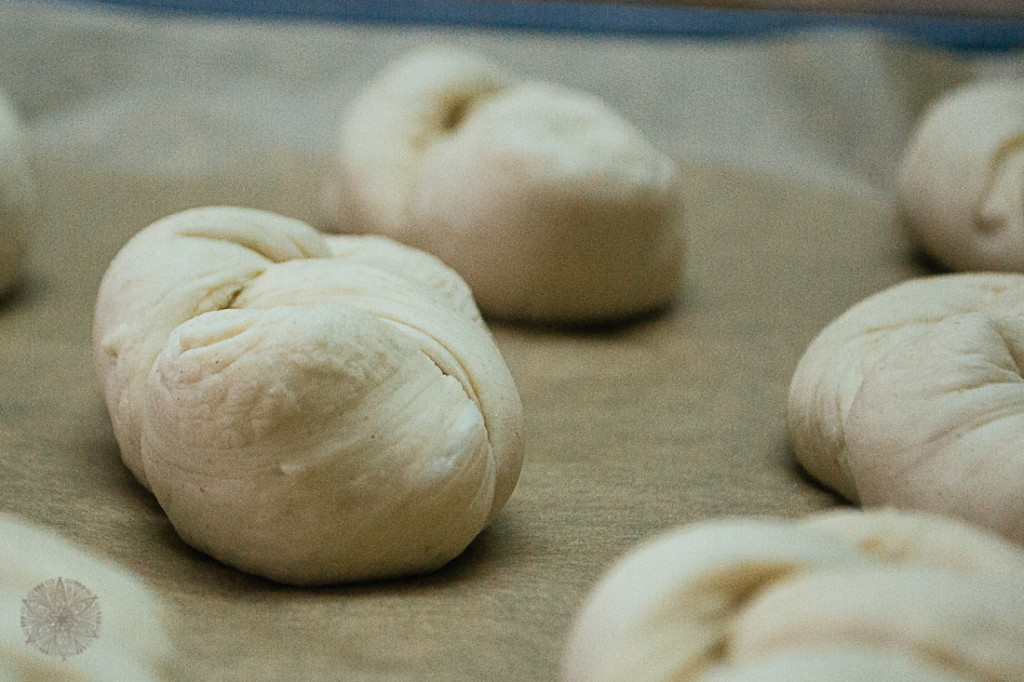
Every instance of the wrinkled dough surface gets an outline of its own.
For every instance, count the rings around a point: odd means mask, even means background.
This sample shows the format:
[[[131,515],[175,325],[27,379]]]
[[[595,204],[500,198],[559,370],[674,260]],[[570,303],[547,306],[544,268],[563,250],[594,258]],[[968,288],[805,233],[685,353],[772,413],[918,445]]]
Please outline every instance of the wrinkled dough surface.
[[[497,515],[514,488],[522,461],[521,408],[515,387],[465,284],[437,259],[380,237],[322,237],[302,223],[262,212],[223,207],[191,210],[159,221],[132,239],[115,258],[101,285],[94,330],[95,358],[124,460],[155,495],[178,532],[189,543],[228,564],[283,582],[316,584],[408,574],[436,569],[457,555]]]
[[[909,238],[945,265],[956,270],[1024,271],[1024,79],[1003,79],[970,83],[944,95],[926,111],[907,144],[901,164],[898,186],[902,223]]]
[[[182,323],[205,312],[227,308],[246,285],[275,262],[330,256],[329,248],[313,230],[298,221],[255,211],[219,207],[193,210],[162,219],[134,236],[120,251],[103,275],[94,315],[93,342],[94,358],[124,462],[144,485],[150,487],[141,461],[140,431],[145,379],[172,331]]]
[[[1024,605],[1024,554],[1001,539],[952,520],[921,514],[890,511],[860,512],[828,512],[802,521],[722,520],[694,524],[640,546],[621,559],[596,585],[576,617],[564,658],[563,677],[566,682],[689,681],[864,679],[901,679],[926,681],[1015,680],[1024,675],[1024,631],[1019,616]],[[871,677],[883,669],[896,676]]]
[[[173,660],[173,648],[164,628],[169,613],[160,599],[135,576],[90,554],[55,534],[10,515],[0,513],[0,544],[3,548],[3,560],[0,564],[0,610],[5,616],[0,623],[0,679],[23,682],[135,680],[146,682],[172,678],[177,668]],[[90,591],[98,600],[100,626],[95,638],[81,638],[88,646],[82,653],[63,660],[59,655],[46,654],[27,642],[19,617],[25,600],[38,585],[58,578],[73,579]]]
[[[1024,588],[1024,580],[1008,580],[1005,575],[975,575],[967,576],[940,569],[903,566],[896,568],[875,567],[816,572],[778,584],[750,601],[733,624],[730,642],[731,655],[740,661],[753,660],[796,649],[827,649],[838,641],[849,646],[912,652],[925,666],[952,672],[964,679],[1018,680],[1024,671],[1024,621],[1020,618],[1022,599],[1005,596],[1008,589]]]
[[[963,517],[1018,541],[1024,539],[1024,482],[1017,473],[1020,458],[1011,444],[1024,430],[1024,386],[1018,362],[1024,337],[1024,275],[978,273],[939,276],[912,280],[870,297],[850,309],[822,331],[801,358],[791,383],[787,411],[787,434],[798,462],[812,475],[847,498],[867,505],[918,508]]]
[[[0,298],[9,292],[19,279],[23,269],[33,222],[37,212],[35,190],[29,167],[29,157],[16,113],[4,95],[0,92]]]
[[[594,97],[551,84],[523,82],[474,54],[436,50],[409,56],[383,73],[354,104],[340,127],[338,173],[329,190],[328,220],[340,231],[381,233],[435,254],[465,277],[485,313],[506,318],[575,322],[628,317],[665,304],[674,294],[682,263],[681,211],[674,163],[652,147],[639,132]]]
[[[481,414],[455,379],[445,377],[409,337],[382,320],[338,306],[274,308],[265,314],[245,309],[210,312],[179,326],[157,360],[148,382],[142,441],[155,494],[189,543],[234,566],[286,582],[301,565],[350,566],[351,578],[372,578],[380,565],[401,573],[435,569],[460,552],[488,521],[496,475]],[[279,574],[263,566],[267,554],[289,558]],[[184,462],[176,453],[182,448],[191,454]]]
[[[1024,358],[1024,318],[1004,318],[965,313],[939,322],[917,339],[894,348],[865,379],[850,410],[847,428],[847,457],[863,504],[925,509],[955,515],[998,532],[1019,543],[1024,543],[1024,454],[1019,447],[1024,429],[1024,379],[1021,375]]]

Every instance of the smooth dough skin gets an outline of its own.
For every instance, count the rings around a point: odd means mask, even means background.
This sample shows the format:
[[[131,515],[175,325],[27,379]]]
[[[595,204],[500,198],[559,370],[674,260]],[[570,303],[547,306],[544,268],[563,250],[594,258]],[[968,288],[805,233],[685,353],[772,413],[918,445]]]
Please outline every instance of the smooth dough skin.
[[[0,679],[12,682],[107,682],[113,680],[136,680],[140,682],[175,679],[180,670],[174,662],[173,649],[164,629],[169,613],[160,600],[137,577],[86,552],[64,539],[9,515],[0,514],[0,546],[3,550],[0,572],[0,648]],[[62,659],[59,654],[46,653],[29,643],[19,617],[23,611],[24,601],[39,584],[59,578],[77,581],[94,595],[99,605],[99,629],[95,636],[81,639],[87,646],[81,653]],[[49,646],[43,638],[42,647],[49,651]]]
[[[100,287],[94,323],[94,357],[124,462],[154,494],[183,540],[225,563],[284,583],[321,584],[411,574],[436,569],[458,555],[496,516],[514,489],[522,463],[521,404],[511,376],[463,281],[433,257],[380,237],[324,237],[303,223],[266,212],[226,207],[188,210],[156,222],[132,238],[112,262]]]
[[[8,293],[20,277],[27,249],[31,223],[36,213],[36,200],[20,125],[14,110],[0,92],[0,298]]]
[[[574,621],[563,661],[563,682],[818,682],[822,680],[957,682],[1024,680],[1024,553],[999,538],[953,520],[917,513],[843,511],[826,512],[800,521],[754,520],[718,520],[691,525],[642,545],[623,557],[594,587]]]
[[[902,224],[910,239],[943,264],[955,270],[1024,271],[1024,79],[1005,79],[973,83],[948,93],[929,108],[913,133],[904,152],[899,177],[899,193]]]
[[[564,323],[581,323],[628,318],[668,304],[677,289],[683,258],[680,193],[674,162],[656,150],[636,129],[594,97],[549,83],[523,82],[480,57],[453,50],[437,50],[410,55],[383,73],[353,104],[340,128],[337,171],[325,190],[327,221],[338,231],[378,233],[433,253],[464,277],[484,313],[501,318]]]
[[[800,359],[791,383],[787,413],[787,434],[798,462],[813,476],[852,501],[869,506],[925,510],[959,517],[997,532],[1018,543],[1024,543],[1024,454],[1018,446],[1024,431],[1024,274],[968,273],[911,280],[873,296],[852,307],[822,331]]]

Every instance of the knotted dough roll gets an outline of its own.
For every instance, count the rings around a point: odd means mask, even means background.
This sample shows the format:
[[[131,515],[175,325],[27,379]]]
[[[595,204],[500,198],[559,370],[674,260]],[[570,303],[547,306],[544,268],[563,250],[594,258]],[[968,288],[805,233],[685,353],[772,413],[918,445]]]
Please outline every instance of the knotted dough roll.
[[[751,520],[716,520],[688,526],[632,550],[600,580],[577,615],[564,656],[563,679],[567,682],[740,682],[814,682],[837,679],[865,681],[952,682],[1024,679],[1024,553],[993,535],[941,517],[890,511],[861,512],[833,511],[801,521]]]
[[[0,297],[7,293],[18,280],[23,268],[32,221],[36,213],[36,199],[23,136],[16,112],[0,92]]]
[[[135,576],[79,548],[67,540],[10,515],[0,513],[0,546],[4,547],[0,567],[0,663],[0,679],[13,682],[105,682],[111,680],[136,680],[144,682],[174,678],[178,669],[173,657],[173,648],[165,630],[170,614],[160,599]]]
[[[899,175],[899,193],[902,224],[911,239],[943,264],[956,270],[1024,271],[1024,79],[1002,79],[975,82],[947,93],[927,110],[912,135],[904,152]]]
[[[640,132],[593,96],[548,83],[524,82],[481,57],[452,49],[416,53],[390,67],[357,99],[340,127],[336,176],[327,184],[327,220],[339,230],[382,234],[433,253],[464,277],[484,313],[505,318],[575,323],[628,318],[668,303],[676,290],[682,264],[681,209],[675,164],[651,145]]]
[[[460,553],[496,516],[515,487],[522,461],[521,406],[513,380],[464,283],[436,259],[380,237],[324,237],[302,222],[264,212],[230,207],[192,209],[158,221],[132,238],[113,260],[101,284],[95,312],[94,357],[124,462],[156,497],[183,540],[227,564],[286,583],[317,584],[410,574],[436,569]]]
[[[797,459],[809,473],[850,500],[866,505],[921,509],[960,517],[995,531],[1019,543],[1024,543],[1024,453],[1018,445],[1024,434],[1024,274],[968,273],[911,280],[861,301],[826,327],[812,342],[798,364],[790,386],[786,430]]]

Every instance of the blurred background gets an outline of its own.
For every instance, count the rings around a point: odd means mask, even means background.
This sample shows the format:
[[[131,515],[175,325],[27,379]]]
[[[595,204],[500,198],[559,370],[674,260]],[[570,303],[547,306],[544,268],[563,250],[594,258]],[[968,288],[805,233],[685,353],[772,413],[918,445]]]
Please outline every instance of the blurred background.
[[[169,600],[183,619],[175,643],[198,680],[556,680],[565,634],[581,600],[610,562],[640,541],[683,523],[719,515],[798,516],[840,503],[797,471],[785,438],[783,416],[789,379],[808,342],[834,317],[868,294],[929,271],[894,227],[895,179],[903,148],[920,115],[944,92],[980,78],[1024,78],[1024,1],[770,0],[710,3],[585,3],[464,0],[378,2],[253,0],[0,1],[0,86],[19,113],[42,205],[21,290],[0,307],[0,508],[49,527],[139,575]],[[122,467],[91,360],[92,309],[101,276],[117,251],[136,231],[176,210],[211,204],[248,205],[319,224],[322,184],[334,160],[337,125],[355,97],[387,64],[413,50],[442,43],[479,51],[526,78],[553,81],[591,93],[620,113],[679,165],[686,208],[687,264],[676,307],[621,330],[579,334],[495,325],[495,336],[523,397],[528,455],[519,487],[497,522],[452,566],[425,578],[311,591],[282,588],[218,565],[182,545],[156,504]]]

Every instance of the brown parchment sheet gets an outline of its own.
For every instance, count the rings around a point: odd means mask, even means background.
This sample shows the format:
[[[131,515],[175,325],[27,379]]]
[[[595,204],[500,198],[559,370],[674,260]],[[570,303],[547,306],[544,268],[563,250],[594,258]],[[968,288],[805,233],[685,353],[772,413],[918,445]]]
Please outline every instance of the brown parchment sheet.
[[[414,27],[209,20],[102,11],[79,5],[0,3],[0,83],[23,117],[42,205],[24,284],[0,304],[0,509],[43,525],[133,572],[169,603],[182,680],[555,680],[570,620],[592,584],[614,559],[637,543],[683,523],[725,515],[796,517],[842,503],[800,474],[784,437],[784,411],[789,380],[802,351],[822,327],[856,301],[891,284],[929,271],[893,226],[894,175],[908,132],[926,104],[945,89],[974,78],[1024,73],[1024,54],[948,53],[869,34],[816,32],[755,40],[698,41]],[[501,516],[454,562],[431,576],[311,590],[277,585],[218,564],[180,541],[154,500],[122,465],[91,361],[92,308],[101,275],[119,247],[138,229],[174,211],[198,205],[231,204],[262,208],[319,223],[320,181],[329,162],[335,126],[352,97],[385,64],[415,47],[450,42],[480,50],[522,73],[587,90],[606,100],[680,163],[686,204],[687,269],[673,308],[634,324],[586,331],[492,326],[524,402],[527,456],[518,487]]]

